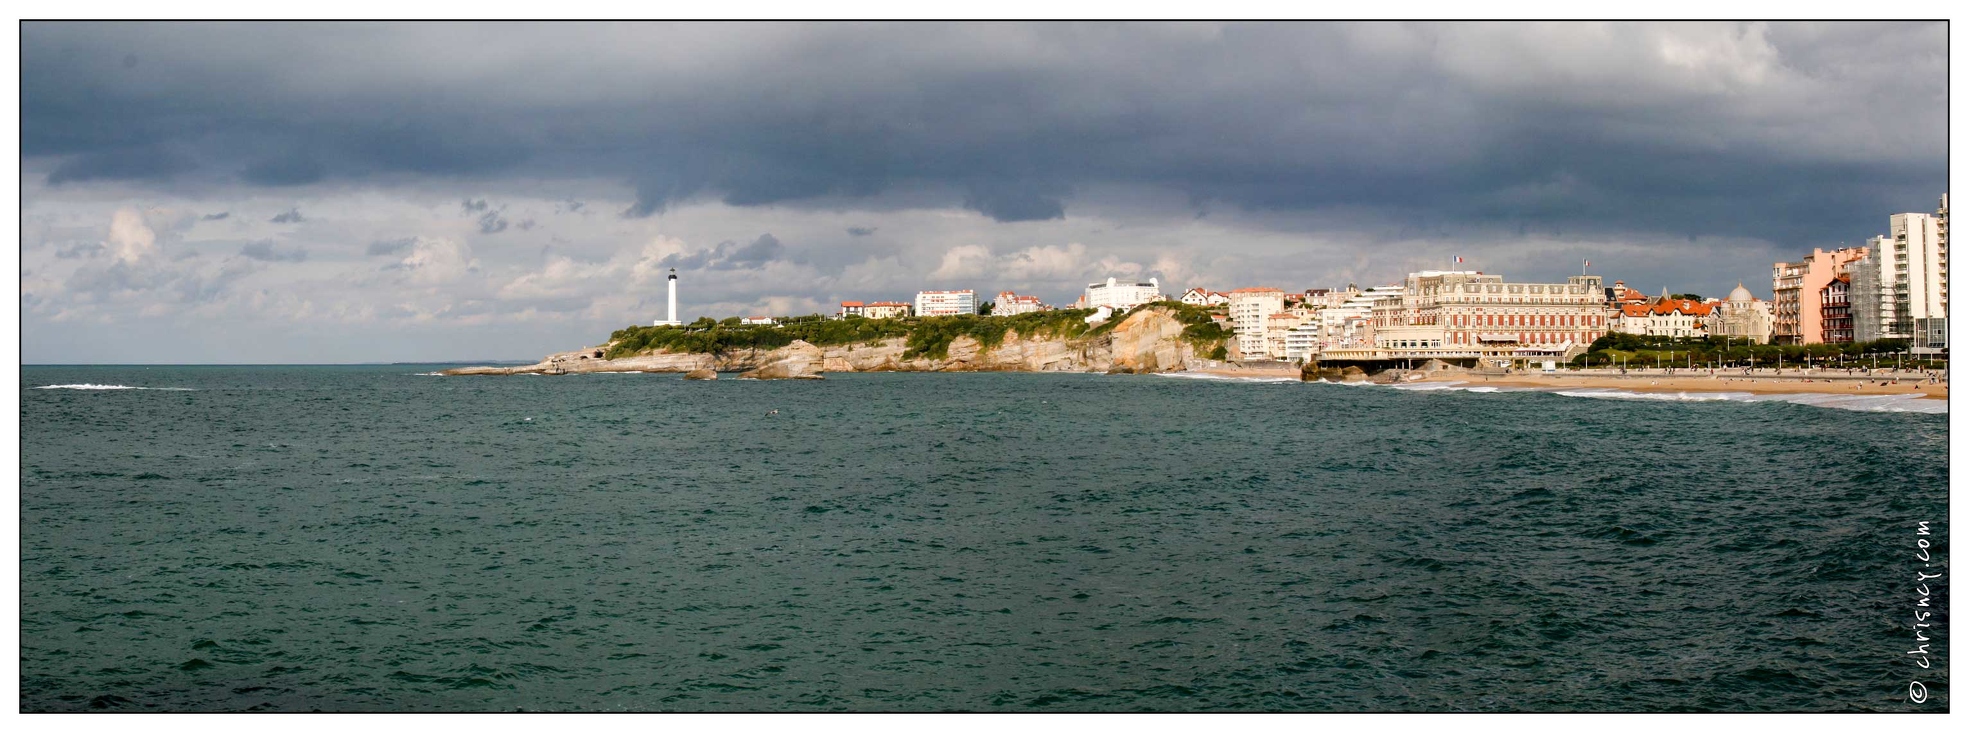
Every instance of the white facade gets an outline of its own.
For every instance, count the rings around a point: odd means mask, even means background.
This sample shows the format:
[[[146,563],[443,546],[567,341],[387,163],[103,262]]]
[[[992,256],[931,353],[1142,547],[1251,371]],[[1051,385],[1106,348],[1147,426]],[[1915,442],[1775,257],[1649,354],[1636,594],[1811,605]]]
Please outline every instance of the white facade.
[[[911,315],[911,304],[903,302],[887,301],[869,302],[861,308],[861,315],[867,318],[876,319],[908,317]]]
[[[977,313],[977,305],[974,292],[968,289],[951,291],[922,291],[917,294],[915,304],[915,316],[925,316],[969,315]]]
[[[1244,359],[1262,358],[1266,353],[1266,325],[1270,316],[1283,310],[1283,291],[1275,288],[1240,288],[1230,292],[1229,314],[1236,336],[1236,341],[1240,357]]]
[[[1005,291],[998,294],[994,300],[991,315],[996,316],[1010,316],[1050,310],[1037,296],[1020,296],[1011,291]]]
[[[1084,307],[1095,308],[1103,306],[1116,309],[1125,309],[1162,299],[1157,278],[1151,278],[1147,283],[1137,283],[1118,282],[1116,278],[1110,277],[1105,282],[1088,284],[1083,295]]]

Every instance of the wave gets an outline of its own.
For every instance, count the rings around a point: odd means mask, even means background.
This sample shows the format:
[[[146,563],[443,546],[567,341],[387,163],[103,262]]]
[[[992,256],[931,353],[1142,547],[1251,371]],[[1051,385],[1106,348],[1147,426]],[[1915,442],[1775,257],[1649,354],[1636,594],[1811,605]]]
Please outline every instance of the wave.
[[[1221,381],[1251,383],[1294,383],[1302,381],[1294,377],[1272,376],[1259,376],[1245,377],[1215,374],[1187,372],[1153,372],[1154,376],[1205,381]]]
[[[165,391],[197,391],[191,388],[173,387],[150,387],[84,383],[80,384],[71,384],[49,385],[34,387],[32,389],[66,389],[96,391],[115,390],[142,390]]]
[[[445,376],[442,372],[433,371],[429,372],[413,373],[412,376],[436,376],[440,377]]]

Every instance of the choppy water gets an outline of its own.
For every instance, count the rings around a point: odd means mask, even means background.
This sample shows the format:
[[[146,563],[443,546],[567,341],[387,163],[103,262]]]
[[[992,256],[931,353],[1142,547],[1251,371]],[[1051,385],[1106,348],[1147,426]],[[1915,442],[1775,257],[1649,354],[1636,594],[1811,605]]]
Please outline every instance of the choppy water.
[[[1908,682],[1922,679],[1935,697],[1919,709],[1947,709],[1946,656],[1928,673],[1910,665],[1914,521],[1931,521],[1946,559],[1946,416],[1860,412],[1786,403],[1591,399],[1539,393],[1424,392],[1325,385],[1036,374],[846,374],[818,382],[685,382],[666,374],[441,379],[403,367],[26,367],[22,387],[21,709],[333,710],[1904,710]],[[38,389],[58,384],[150,389]]]

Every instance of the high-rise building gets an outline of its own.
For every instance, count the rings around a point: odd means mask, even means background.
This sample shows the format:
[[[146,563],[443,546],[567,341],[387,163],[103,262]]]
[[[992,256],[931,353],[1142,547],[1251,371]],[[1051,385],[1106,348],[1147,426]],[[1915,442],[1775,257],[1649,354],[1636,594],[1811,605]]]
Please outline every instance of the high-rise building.
[[[1773,265],[1773,342],[1780,344],[1801,344],[1820,343],[1822,338],[1822,292],[1838,275],[1847,274],[1849,266],[1867,256],[1869,248],[1842,248],[1828,253],[1816,247],[1811,254],[1799,262],[1778,262]]]
[[[1266,332],[1269,316],[1283,311],[1284,292],[1276,288],[1254,287],[1235,289],[1229,292],[1229,314],[1236,336],[1236,343],[1241,359],[1259,359],[1266,355]]]
[[[1909,340],[1913,347],[1925,350],[1945,349],[1947,306],[1947,199],[1942,196],[1936,214],[1906,213],[1890,215],[1889,234],[1868,239],[1868,257],[1854,264],[1848,298],[1852,314],[1855,340],[1864,341],[1888,338]]]

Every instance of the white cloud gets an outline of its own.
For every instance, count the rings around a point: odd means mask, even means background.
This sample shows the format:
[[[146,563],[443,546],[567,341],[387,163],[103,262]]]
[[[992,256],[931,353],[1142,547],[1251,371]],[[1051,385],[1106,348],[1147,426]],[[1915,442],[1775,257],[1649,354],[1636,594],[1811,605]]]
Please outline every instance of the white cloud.
[[[479,264],[469,245],[451,239],[418,237],[412,245],[410,253],[392,267],[408,270],[410,281],[417,284],[432,285],[452,282],[477,271]]]
[[[135,264],[158,253],[155,233],[145,222],[142,213],[133,208],[120,208],[113,214],[107,241],[110,252],[118,262]]]

